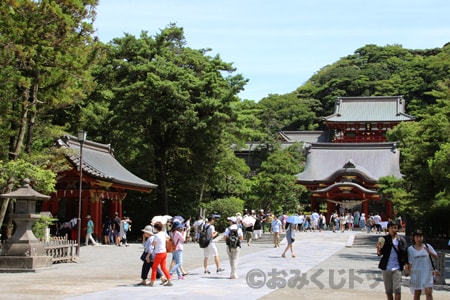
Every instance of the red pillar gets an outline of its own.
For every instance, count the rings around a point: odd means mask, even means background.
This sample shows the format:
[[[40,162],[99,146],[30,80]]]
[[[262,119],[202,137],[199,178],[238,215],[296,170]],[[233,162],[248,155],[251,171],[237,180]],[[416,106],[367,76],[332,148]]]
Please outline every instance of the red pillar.
[[[366,222],[367,222],[369,215],[369,207],[368,209],[369,204],[369,200],[365,200],[367,201],[363,201],[362,204],[362,212],[364,212],[366,217]]]
[[[97,236],[99,241],[101,242],[102,230],[102,204],[101,200],[97,199],[93,199],[90,201],[91,211],[91,216],[94,223],[94,232]]]
[[[388,200],[386,202],[386,213],[385,211],[387,219],[392,218],[393,214],[392,213],[392,201]]]

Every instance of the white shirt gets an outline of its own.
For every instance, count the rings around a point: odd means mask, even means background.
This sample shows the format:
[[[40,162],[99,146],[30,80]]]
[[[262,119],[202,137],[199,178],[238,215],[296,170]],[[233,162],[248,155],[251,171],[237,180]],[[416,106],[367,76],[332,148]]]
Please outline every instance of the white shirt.
[[[211,223],[207,223],[203,226],[209,226],[208,229],[208,234],[211,238],[211,240],[210,244],[215,243],[214,240],[213,232],[215,232],[215,228],[214,225],[210,224]]]
[[[375,224],[380,224],[381,220],[381,217],[379,215],[375,215],[373,218]]]
[[[243,233],[241,228],[240,228],[235,224],[232,225],[226,228],[225,233],[224,231],[224,236],[227,237],[229,236],[230,232],[230,230],[237,230],[238,236],[239,237],[243,237]],[[281,223],[280,220],[279,222]]]
[[[198,228],[202,225],[204,224],[204,220],[202,219],[198,220],[196,220],[193,225],[194,226],[194,230],[197,231],[198,231]]]
[[[155,247],[154,251],[156,254],[161,253],[167,252],[165,244],[166,244],[166,239],[168,236],[165,231],[161,231],[154,235],[154,240],[155,244],[154,247]]]

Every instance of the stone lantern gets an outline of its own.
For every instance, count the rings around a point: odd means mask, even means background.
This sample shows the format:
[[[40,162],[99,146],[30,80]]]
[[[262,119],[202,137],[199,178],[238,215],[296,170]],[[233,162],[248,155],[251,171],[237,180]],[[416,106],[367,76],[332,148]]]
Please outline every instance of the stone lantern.
[[[16,200],[13,218],[16,225],[15,231],[12,237],[6,241],[2,249],[0,257],[0,270],[15,271],[33,271],[38,268],[50,267],[52,264],[52,256],[45,256],[44,244],[38,240],[32,231],[33,224],[40,218],[40,214],[36,214],[36,201],[40,201],[46,199],[50,199],[50,196],[40,194],[31,187],[29,179],[24,179],[22,187],[10,193],[0,195],[0,198],[7,198]]]

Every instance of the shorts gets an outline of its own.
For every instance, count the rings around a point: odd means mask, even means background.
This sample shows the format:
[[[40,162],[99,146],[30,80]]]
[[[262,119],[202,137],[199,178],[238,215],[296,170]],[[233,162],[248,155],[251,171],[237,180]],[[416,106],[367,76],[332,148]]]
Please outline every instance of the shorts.
[[[400,270],[396,270],[390,271],[384,270],[382,271],[383,275],[383,278],[385,289],[386,294],[393,294],[391,293],[400,294],[401,292],[401,288],[402,274]]]
[[[211,256],[218,256],[218,251],[215,243],[213,242],[209,242],[211,243],[207,246],[209,247],[204,248],[204,258],[207,258]]]

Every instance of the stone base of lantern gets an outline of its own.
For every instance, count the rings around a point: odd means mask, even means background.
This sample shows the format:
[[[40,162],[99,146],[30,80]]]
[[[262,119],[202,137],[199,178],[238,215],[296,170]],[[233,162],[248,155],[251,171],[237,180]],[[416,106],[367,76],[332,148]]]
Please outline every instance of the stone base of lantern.
[[[41,269],[50,268],[52,265],[52,256],[0,256],[0,273],[25,272],[34,272]]]

